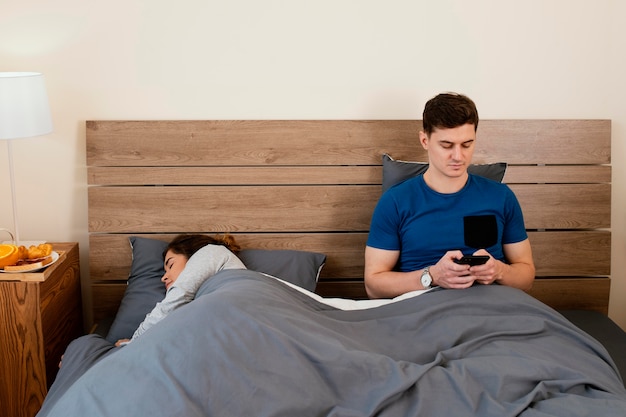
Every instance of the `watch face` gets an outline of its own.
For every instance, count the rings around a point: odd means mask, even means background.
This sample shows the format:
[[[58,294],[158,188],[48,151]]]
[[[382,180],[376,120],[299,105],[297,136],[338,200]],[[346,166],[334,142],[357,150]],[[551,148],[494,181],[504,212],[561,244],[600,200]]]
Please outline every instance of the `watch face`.
[[[421,282],[424,288],[428,288],[430,287],[432,283],[432,279],[429,273],[427,272],[426,272],[422,274],[421,278]]]

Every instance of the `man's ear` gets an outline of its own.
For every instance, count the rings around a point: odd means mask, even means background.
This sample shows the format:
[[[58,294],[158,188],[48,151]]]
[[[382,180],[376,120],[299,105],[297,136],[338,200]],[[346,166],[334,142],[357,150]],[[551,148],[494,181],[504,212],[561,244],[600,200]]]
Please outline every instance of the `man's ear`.
[[[428,137],[424,131],[419,131],[419,139],[420,143],[425,150],[428,150]]]

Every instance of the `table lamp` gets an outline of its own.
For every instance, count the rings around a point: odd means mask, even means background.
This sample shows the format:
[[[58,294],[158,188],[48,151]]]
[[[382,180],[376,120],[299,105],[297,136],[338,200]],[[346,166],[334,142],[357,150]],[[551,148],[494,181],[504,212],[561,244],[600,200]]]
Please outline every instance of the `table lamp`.
[[[34,72],[0,72],[0,140],[7,140],[10,184],[11,188],[11,196],[14,227],[14,238],[16,245],[20,241],[19,236],[12,151],[12,140],[48,134],[52,131],[52,123],[48,99],[42,74]]]

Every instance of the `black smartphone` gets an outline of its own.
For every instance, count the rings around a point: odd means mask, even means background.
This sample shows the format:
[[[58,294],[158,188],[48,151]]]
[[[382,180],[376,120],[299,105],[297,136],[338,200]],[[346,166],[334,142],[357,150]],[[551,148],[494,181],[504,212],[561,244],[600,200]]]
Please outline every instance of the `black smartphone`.
[[[454,262],[458,264],[466,264],[472,266],[485,264],[489,259],[489,256],[483,255],[468,255],[456,260],[455,258]]]

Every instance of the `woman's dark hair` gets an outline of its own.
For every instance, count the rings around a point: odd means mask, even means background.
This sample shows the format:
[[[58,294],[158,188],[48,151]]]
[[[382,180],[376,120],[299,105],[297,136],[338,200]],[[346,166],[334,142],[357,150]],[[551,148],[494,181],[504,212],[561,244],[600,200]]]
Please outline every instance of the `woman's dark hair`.
[[[442,93],[429,100],[426,104],[423,113],[423,131],[429,136],[435,129],[448,128],[453,128],[468,124],[473,124],[476,132],[478,126],[479,118],[475,104],[471,99],[464,95],[455,93]]]
[[[228,234],[212,236],[197,234],[183,234],[177,236],[168,244],[163,253],[164,259],[167,252],[170,251],[177,254],[184,255],[188,260],[196,252],[203,247],[210,244],[224,246],[232,252],[236,254],[240,251],[240,246],[235,240],[233,236]]]

